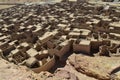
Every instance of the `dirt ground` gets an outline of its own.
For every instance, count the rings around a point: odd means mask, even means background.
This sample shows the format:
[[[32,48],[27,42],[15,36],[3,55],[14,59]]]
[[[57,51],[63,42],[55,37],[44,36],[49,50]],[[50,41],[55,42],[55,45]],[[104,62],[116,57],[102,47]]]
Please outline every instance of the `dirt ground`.
[[[15,5],[0,5],[0,9],[10,8],[11,7]]]

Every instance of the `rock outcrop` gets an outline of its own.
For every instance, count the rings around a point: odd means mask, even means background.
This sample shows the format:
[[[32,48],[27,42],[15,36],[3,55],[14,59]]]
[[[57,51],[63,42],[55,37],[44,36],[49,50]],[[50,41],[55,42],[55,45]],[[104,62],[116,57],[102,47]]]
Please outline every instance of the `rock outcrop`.
[[[70,64],[73,65],[78,72],[81,72],[89,76],[95,77],[96,78],[100,80],[110,80],[114,77],[111,76],[115,74],[119,75],[119,69],[120,71],[119,65],[120,67],[120,61],[119,57],[92,57],[80,54],[74,54],[70,56],[68,60],[69,60]],[[111,73],[111,71],[115,70],[116,69],[117,69],[115,73]],[[118,80],[120,79],[117,75],[117,78],[119,78]],[[116,78],[115,76],[113,80]]]

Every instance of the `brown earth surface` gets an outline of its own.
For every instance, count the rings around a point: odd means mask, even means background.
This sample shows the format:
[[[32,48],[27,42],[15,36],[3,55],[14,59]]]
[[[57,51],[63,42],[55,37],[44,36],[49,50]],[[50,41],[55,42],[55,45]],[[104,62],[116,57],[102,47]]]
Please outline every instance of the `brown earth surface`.
[[[38,74],[36,74],[29,70],[25,67],[21,66],[18,66],[12,63],[7,62],[7,61],[0,58],[0,65],[1,63],[0,68],[0,80],[40,80],[40,77],[36,75]]]
[[[0,5],[0,9],[3,9],[13,7],[15,5]]]
[[[112,80],[110,79],[116,80],[117,77],[117,80],[120,80],[119,76],[120,70],[120,57],[103,57],[97,56],[99,57],[93,57],[87,56],[80,54],[74,54],[70,56],[68,60],[69,60],[70,64],[73,65],[78,72],[81,72],[89,76],[95,77],[96,79],[105,80]],[[116,76],[113,76],[114,75]]]

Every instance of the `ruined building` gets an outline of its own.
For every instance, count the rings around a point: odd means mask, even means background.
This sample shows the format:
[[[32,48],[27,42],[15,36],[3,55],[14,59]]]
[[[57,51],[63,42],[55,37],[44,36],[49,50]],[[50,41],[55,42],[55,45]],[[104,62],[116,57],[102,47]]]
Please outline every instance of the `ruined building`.
[[[69,54],[76,53],[83,54],[91,56],[95,56],[97,54],[100,56],[105,56],[109,57],[111,56],[120,55],[120,12],[119,8],[114,7],[110,7],[107,11],[107,12],[102,9],[101,10],[101,6],[96,6],[92,4],[86,3],[82,0],[78,0],[78,2],[79,2],[83,1],[83,4],[75,4],[64,1],[60,3],[51,4],[43,5],[22,5],[16,6],[6,9],[0,10],[0,27],[0,53],[1,57],[10,62],[12,62],[16,64],[24,65],[26,66],[35,72],[48,71],[54,66],[57,60],[61,60],[64,55]]]

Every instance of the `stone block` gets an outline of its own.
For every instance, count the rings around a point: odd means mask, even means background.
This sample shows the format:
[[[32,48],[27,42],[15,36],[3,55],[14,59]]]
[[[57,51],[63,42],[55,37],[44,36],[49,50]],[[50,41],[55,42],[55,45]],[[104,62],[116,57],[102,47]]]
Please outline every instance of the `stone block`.
[[[73,45],[73,51],[78,52],[89,54],[91,53],[91,42],[86,40],[80,40],[82,41],[74,42]]]

